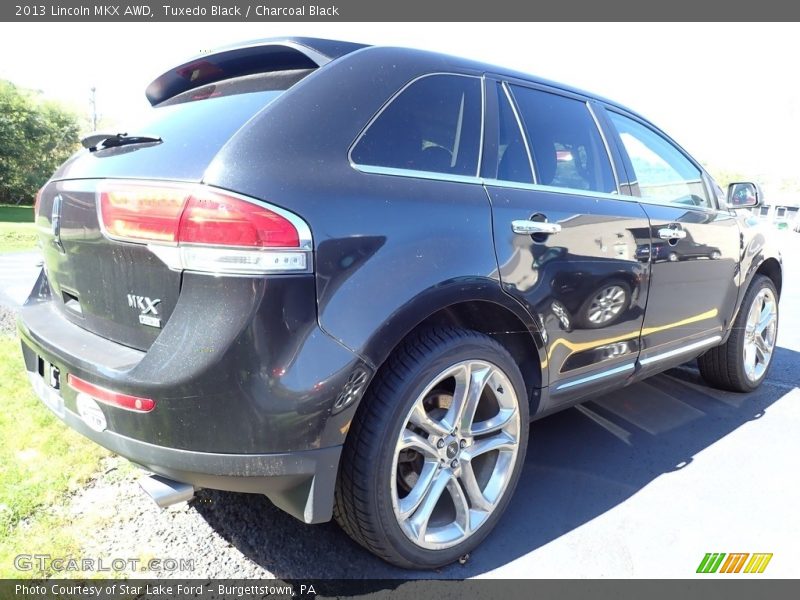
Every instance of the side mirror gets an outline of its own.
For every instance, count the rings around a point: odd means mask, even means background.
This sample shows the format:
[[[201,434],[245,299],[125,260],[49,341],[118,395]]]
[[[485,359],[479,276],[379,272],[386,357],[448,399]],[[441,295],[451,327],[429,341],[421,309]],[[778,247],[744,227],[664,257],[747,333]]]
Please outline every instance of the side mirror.
[[[729,207],[734,209],[755,207],[759,205],[761,201],[759,188],[755,183],[747,182],[732,183],[728,186],[727,203]]]

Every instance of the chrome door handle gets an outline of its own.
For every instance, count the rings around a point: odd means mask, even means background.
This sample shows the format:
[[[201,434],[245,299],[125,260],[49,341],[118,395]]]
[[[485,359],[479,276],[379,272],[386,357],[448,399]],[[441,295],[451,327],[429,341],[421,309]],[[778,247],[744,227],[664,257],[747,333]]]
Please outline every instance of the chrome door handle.
[[[557,223],[542,222],[529,220],[514,220],[511,224],[512,230],[514,233],[523,235],[542,234],[554,234],[561,231],[561,225]]]
[[[682,239],[686,238],[686,231],[681,229],[669,228],[660,228],[658,231],[659,237],[666,240],[675,239]]]

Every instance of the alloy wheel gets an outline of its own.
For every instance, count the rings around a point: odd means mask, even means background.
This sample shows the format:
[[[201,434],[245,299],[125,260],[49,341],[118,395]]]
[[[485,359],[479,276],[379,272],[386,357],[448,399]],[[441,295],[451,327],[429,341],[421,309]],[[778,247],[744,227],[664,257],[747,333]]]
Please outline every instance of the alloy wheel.
[[[452,547],[468,539],[485,523],[503,498],[515,466],[520,440],[520,412],[514,387],[500,368],[486,361],[471,360],[459,362],[440,373],[417,398],[408,413],[396,444],[391,477],[392,504],[397,521],[404,534],[419,547],[434,550]]]
[[[751,305],[746,322],[744,336],[744,348],[743,357],[745,374],[751,382],[759,381],[764,375],[771,361],[776,341],[778,312],[776,299],[771,289],[764,287],[758,294]]]

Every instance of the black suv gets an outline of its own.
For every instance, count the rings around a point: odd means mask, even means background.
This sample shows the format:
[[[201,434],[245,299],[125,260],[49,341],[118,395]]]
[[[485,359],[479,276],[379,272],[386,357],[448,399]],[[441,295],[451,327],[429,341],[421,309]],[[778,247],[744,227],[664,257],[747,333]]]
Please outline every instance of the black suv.
[[[647,120],[609,100],[500,68],[426,52],[311,39],[252,42],[206,54],[162,74],[147,89],[153,117],[128,133],[92,134],[41,190],[35,210],[45,266],[18,319],[25,363],[34,387],[45,403],[70,427],[154,473],[143,484],[161,505],[190,498],[197,487],[259,493],[307,524],[336,519],[354,539],[379,556],[402,567],[434,567],[454,561],[487,536],[509,502],[525,458],[529,421],[699,357],[700,373],[714,386],[746,393],[765,379],[775,349],[782,261],[756,226],[734,209],[758,205],[758,189],[751,183],[733,184],[727,197],[697,162]]]

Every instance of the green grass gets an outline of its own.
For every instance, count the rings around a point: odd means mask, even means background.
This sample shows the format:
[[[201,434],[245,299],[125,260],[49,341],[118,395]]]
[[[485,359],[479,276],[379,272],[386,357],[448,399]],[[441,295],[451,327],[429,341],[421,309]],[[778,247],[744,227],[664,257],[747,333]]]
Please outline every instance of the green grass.
[[[48,553],[54,556],[70,556],[79,548],[79,535],[72,530],[69,517],[62,509],[69,495],[94,474],[105,451],[66,427],[34,396],[26,376],[18,340],[9,336],[0,336],[0,399],[3,408],[0,412],[0,578],[31,577],[50,574],[16,571],[12,558],[19,553]]]
[[[14,205],[0,204],[0,222],[13,223],[33,223],[33,206]]]
[[[35,249],[37,240],[33,218],[33,208],[28,206],[0,205],[0,253]]]

